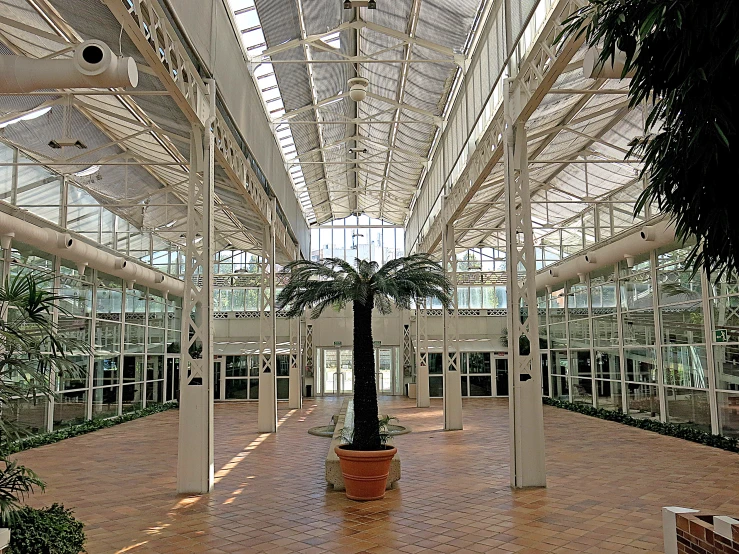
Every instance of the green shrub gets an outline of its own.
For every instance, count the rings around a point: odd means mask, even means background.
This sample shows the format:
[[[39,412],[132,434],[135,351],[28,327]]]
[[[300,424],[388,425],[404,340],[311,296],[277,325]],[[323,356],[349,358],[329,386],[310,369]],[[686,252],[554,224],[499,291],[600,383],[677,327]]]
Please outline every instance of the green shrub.
[[[0,444],[0,456],[7,456],[22,451],[54,443],[69,438],[89,433],[101,429],[109,427],[150,415],[172,409],[179,405],[175,402],[167,402],[109,418],[88,420],[82,423],[51,432],[34,435],[10,442]]]
[[[618,410],[608,410],[587,405],[574,403],[567,401],[543,398],[545,404],[606,420],[613,421],[661,434],[678,438],[733,452],[739,452],[739,443],[737,439],[709,433],[683,425],[662,422],[649,419],[636,419]]]
[[[57,503],[49,507],[41,509],[25,507],[16,512],[16,519],[11,528],[11,537],[8,554],[78,554],[84,551],[85,535],[83,531],[83,524],[75,519],[72,511]]]

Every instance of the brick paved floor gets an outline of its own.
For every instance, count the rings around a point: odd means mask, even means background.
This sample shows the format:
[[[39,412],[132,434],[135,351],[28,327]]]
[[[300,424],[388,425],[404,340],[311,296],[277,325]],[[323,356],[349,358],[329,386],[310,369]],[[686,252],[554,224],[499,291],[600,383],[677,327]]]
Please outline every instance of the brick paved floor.
[[[515,552],[662,553],[660,507],[668,505],[688,506],[739,516],[739,455],[545,406],[548,489],[511,491],[509,484],[506,399],[465,399],[465,431],[444,433],[440,400],[429,409],[418,410],[406,399],[387,399],[380,410],[397,416],[414,431],[396,440],[402,455],[403,477],[397,490],[389,491],[383,502],[355,503],[325,487],[323,462],[330,441],[306,434],[308,427],[326,424],[339,405],[337,399],[306,400],[304,410],[292,412],[280,406],[281,425],[277,436],[256,433],[257,404],[237,403],[216,405],[216,468],[219,480],[213,493],[206,497],[178,497],[175,493],[177,411],[171,411],[16,455],[49,482],[47,492],[31,498],[33,506],[62,501],[86,524],[89,554],[130,553],[318,553]]]

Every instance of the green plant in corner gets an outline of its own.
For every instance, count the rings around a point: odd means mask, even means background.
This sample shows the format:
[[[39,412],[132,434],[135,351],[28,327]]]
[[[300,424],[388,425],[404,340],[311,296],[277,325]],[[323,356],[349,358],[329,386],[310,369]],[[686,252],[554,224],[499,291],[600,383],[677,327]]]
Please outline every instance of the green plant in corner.
[[[654,202],[675,221],[678,239],[686,240],[693,236],[698,239],[687,261],[696,270],[703,268],[710,275],[720,278],[724,273],[739,271],[739,228],[736,224],[735,208],[737,197],[735,184],[739,176],[739,165],[736,160],[739,137],[739,104],[735,101],[739,75],[739,3],[734,0],[716,0],[708,4],[703,0],[591,0],[566,21],[560,39],[585,35],[587,44],[601,48],[600,63],[609,63],[618,48],[627,55],[623,75],[633,71],[628,93],[630,107],[652,103],[644,128],[644,136],[634,142],[626,156],[643,155],[644,165],[642,175],[648,177],[648,184],[635,206],[635,213]]]
[[[0,462],[5,465],[0,471],[0,525],[8,527],[17,520],[17,511],[21,506],[21,502],[37,488],[44,492],[45,484],[34,472],[17,462],[2,458]]]
[[[328,306],[343,307],[349,303],[353,305],[354,391],[354,431],[351,448],[355,450],[382,450],[375,377],[374,347],[372,333],[372,313],[375,308],[383,315],[392,312],[391,301],[400,309],[410,309],[411,301],[420,298],[437,297],[446,308],[450,303],[451,287],[441,267],[426,254],[417,254],[392,260],[381,267],[375,262],[357,259],[354,265],[336,257],[317,261],[300,260],[288,264],[284,270],[290,279],[277,298],[278,305],[287,312],[288,317],[299,317],[308,308],[312,308],[312,318],[318,317]]]
[[[25,507],[18,511],[16,521],[11,528],[11,539],[8,554],[78,554],[84,551],[84,543],[86,539],[83,529],[83,524],[74,518],[72,510],[66,509],[62,505],[56,503],[49,507],[41,509]]]
[[[7,412],[20,403],[31,402],[52,397],[55,393],[50,376],[55,375],[59,380],[79,376],[80,370],[70,356],[74,354],[90,354],[89,346],[61,331],[52,316],[55,308],[63,315],[70,315],[58,304],[62,297],[44,289],[45,282],[28,273],[20,273],[6,277],[0,288],[0,404],[3,412]],[[18,437],[22,430],[3,414],[0,418],[0,441],[7,441],[8,436]]]

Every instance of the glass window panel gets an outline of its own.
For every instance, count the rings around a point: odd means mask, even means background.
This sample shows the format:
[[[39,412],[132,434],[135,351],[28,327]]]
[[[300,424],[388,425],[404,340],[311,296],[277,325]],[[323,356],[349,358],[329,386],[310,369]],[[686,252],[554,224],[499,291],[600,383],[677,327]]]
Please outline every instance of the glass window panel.
[[[593,400],[592,393],[593,381],[588,378],[580,378],[575,377],[571,378],[572,384],[572,400],[574,403],[592,405]]]
[[[643,311],[637,311],[622,313],[623,331],[623,339],[625,345],[653,345],[655,342],[654,316],[653,310],[647,310]]]
[[[118,356],[113,357],[97,357],[94,359],[93,376],[93,386],[100,386],[117,384],[119,380],[119,370],[118,366],[119,360]]]
[[[492,396],[492,376],[478,376],[469,376],[469,396],[475,397],[486,396]]]
[[[615,313],[614,314],[593,318],[593,344],[597,347],[601,347],[618,346],[619,342],[618,331],[618,319]]]
[[[249,400],[255,400],[259,398],[259,378],[253,378],[249,380]]]
[[[718,415],[720,430],[720,434],[725,436],[739,438],[739,393],[718,393],[717,403],[718,409]]]
[[[716,343],[717,330],[721,336],[721,340],[725,337],[725,342],[739,342],[739,296],[730,296],[711,300],[713,332],[712,341]]]
[[[141,409],[143,405],[143,395],[144,383],[137,383],[139,384],[127,385],[122,386],[122,412],[124,413]]]
[[[469,361],[469,374],[482,373],[487,374],[491,373],[491,368],[490,353],[486,352],[482,353],[479,352],[469,353],[468,357]]]
[[[48,400],[44,397],[38,397],[33,402],[26,399],[12,400],[3,405],[3,419],[7,421],[12,421],[18,432],[22,435],[27,433],[32,434],[42,433],[46,431],[47,424]]]
[[[90,319],[61,316],[59,318],[58,327],[60,335],[79,342],[81,347],[83,345],[89,346],[90,342],[90,331],[92,323]]]
[[[590,321],[587,319],[579,319],[569,322],[569,346],[575,348],[590,347]]]
[[[588,317],[588,287],[586,284],[578,283],[569,285],[568,300],[568,307],[570,320],[578,318],[584,318]]]
[[[118,399],[119,387],[109,387],[103,388],[93,389],[92,412],[93,419],[111,417],[118,414]]]
[[[596,398],[596,407],[608,410],[622,410],[621,381],[601,380],[595,380]]]
[[[663,341],[666,344],[688,344],[705,343],[705,337],[704,318],[702,301],[686,304],[677,304],[666,307],[660,308],[660,312],[662,325]]]
[[[289,377],[289,366],[290,368],[289,359],[289,355],[277,355],[277,377]]]
[[[146,377],[147,381],[155,381],[160,380],[164,378],[164,356],[148,356],[147,360]]]
[[[706,354],[706,348],[694,346],[671,346],[663,348],[664,381],[666,385],[672,385],[703,388],[708,388],[706,371],[707,367]]]
[[[56,223],[60,223],[61,187],[61,179],[40,166],[18,166],[16,205],[22,207],[39,216]],[[18,160],[22,163],[35,163],[34,161],[19,153]]]
[[[277,396],[278,400],[289,400],[289,378],[283,377],[278,377],[277,380]]]
[[[553,374],[562,375],[569,375],[569,362],[568,355],[566,350],[552,350],[551,353],[551,370]]]
[[[666,387],[665,392],[667,411],[667,421],[671,423],[683,425],[704,431],[711,432],[710,410],[707,391],[700,391],[688,389]]]
[[[558,323],[549,326],[549,338],[551,347],[554,348],[560,347],[565,348],[568,346],[567,337],[567,330],[566,323]]]
[[[249,379],[227,379],[225,383],[225,399],[248,399]]]
[[[82,423],[86,420],[87,406],[87,390],[60,394],[54,398],[54,405],[53,426],[54,430]]]
[[[439,376],[429,376],[429,391],[430,397],[438,398],[443,396],[443,377]]]
[[[129,353],[143,353],[145,346],[145,336],[146,326],[126,324],[125,327],[124,352]]]
[[[482,308],[482,291],[481,287],[474,286],[476,287],[470,287],[469,308],[474,309],[478,309]]]
[[[616,284],[605,284],[603,285],[596,285],[592,287],[591,296],[593,315],[597,315],[611,313],[615,313],[616,309]]]
[[[624,354],[626,370],[626,379],[629,381],[652,383],[657,383],[656,364],[656,356],[654,348],[644,348],[642,349],[625,349]]]
[[[89,371],[89,356],[71,356],[67,360],[75,364],[75,368],[67,372],[63,375],[57,375],[56,382],[57,391],[66,391],[78,389],[87,388],[87,379]]]
[[[739,346],[735,345],[717,345],[713,347],[714,359],[716,367],[716,388],[726,390],[739,391]]]
[[[164,381],[156,381],[152,382],[146,382],[146,396],[147,406],[155,405],[163,403],[164,394]]]
[[[120,323],[97,319],[95,330],[95,352],[97,355],[116,354],[120,352],[121,331],[121,327]]]
[[[13,174],[14,168],[9,165],[2,165],[0,168],[0,200],[7,202],[11,202],[11,198],[13,182]],[[14,161],[15,149],[9,147],[4,144],[0,144],[0,163],[5,164],[12,164]]]
[[[620,380],[620,357],[617,349],[610,350],[595,350],[595,364],[596,378],[612,380]]]
[[[569,401],[569,386],[568,377],[561,375],[552,375],[552,398],[560,400],[564,400]]]
[[[650,308],[653,302],[651,277],[649,272],[643,272],[641,273],[630,274],[623,277],[620,282],[621,306],[623,311]]]
[[[628,414],[634,418],[645,419],[654,419],[658,420],[660,417],[660,405],[657,387],[653,385],[640,384],[634,383],[626,383],[627,394]]]
[[[442,360],[442,353],[428,353],[429,374],[439,374],[443,373]]]
[[[571,374],[577,376],[590,377],[592,374],[592,369],[590,355],[590,350],[586,350],[570,351],[570,364]]]
[[[131,356],[125,355],[123,358],[123,382],[139,382],[144,380],[144,356]]]

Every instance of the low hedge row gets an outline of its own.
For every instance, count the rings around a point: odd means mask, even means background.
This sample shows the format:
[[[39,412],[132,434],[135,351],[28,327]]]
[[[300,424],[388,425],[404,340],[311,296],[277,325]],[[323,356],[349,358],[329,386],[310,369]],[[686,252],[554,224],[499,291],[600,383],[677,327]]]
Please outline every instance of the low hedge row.
[[[151,415],[157,413],[166,411],[177,407],[177,402],[169,402],[129,412],[122,415],[104,419],[95,419],[55,431],[31,436],[0,445],[0,456],[4,457],[19,452],[45,445],[52,444],[65,439],[85,434]]]
[[[548,398],[544,398],[545,404],[602,419],[616,422],[665,435],[674,437],[733,452],[739,452],[739,441],[735,438],[731,438],[720,435],[716,435],[679,424],[665,423],[649,419],[638,419],[630,416],[619,410],[613,411],[586,405]]]

